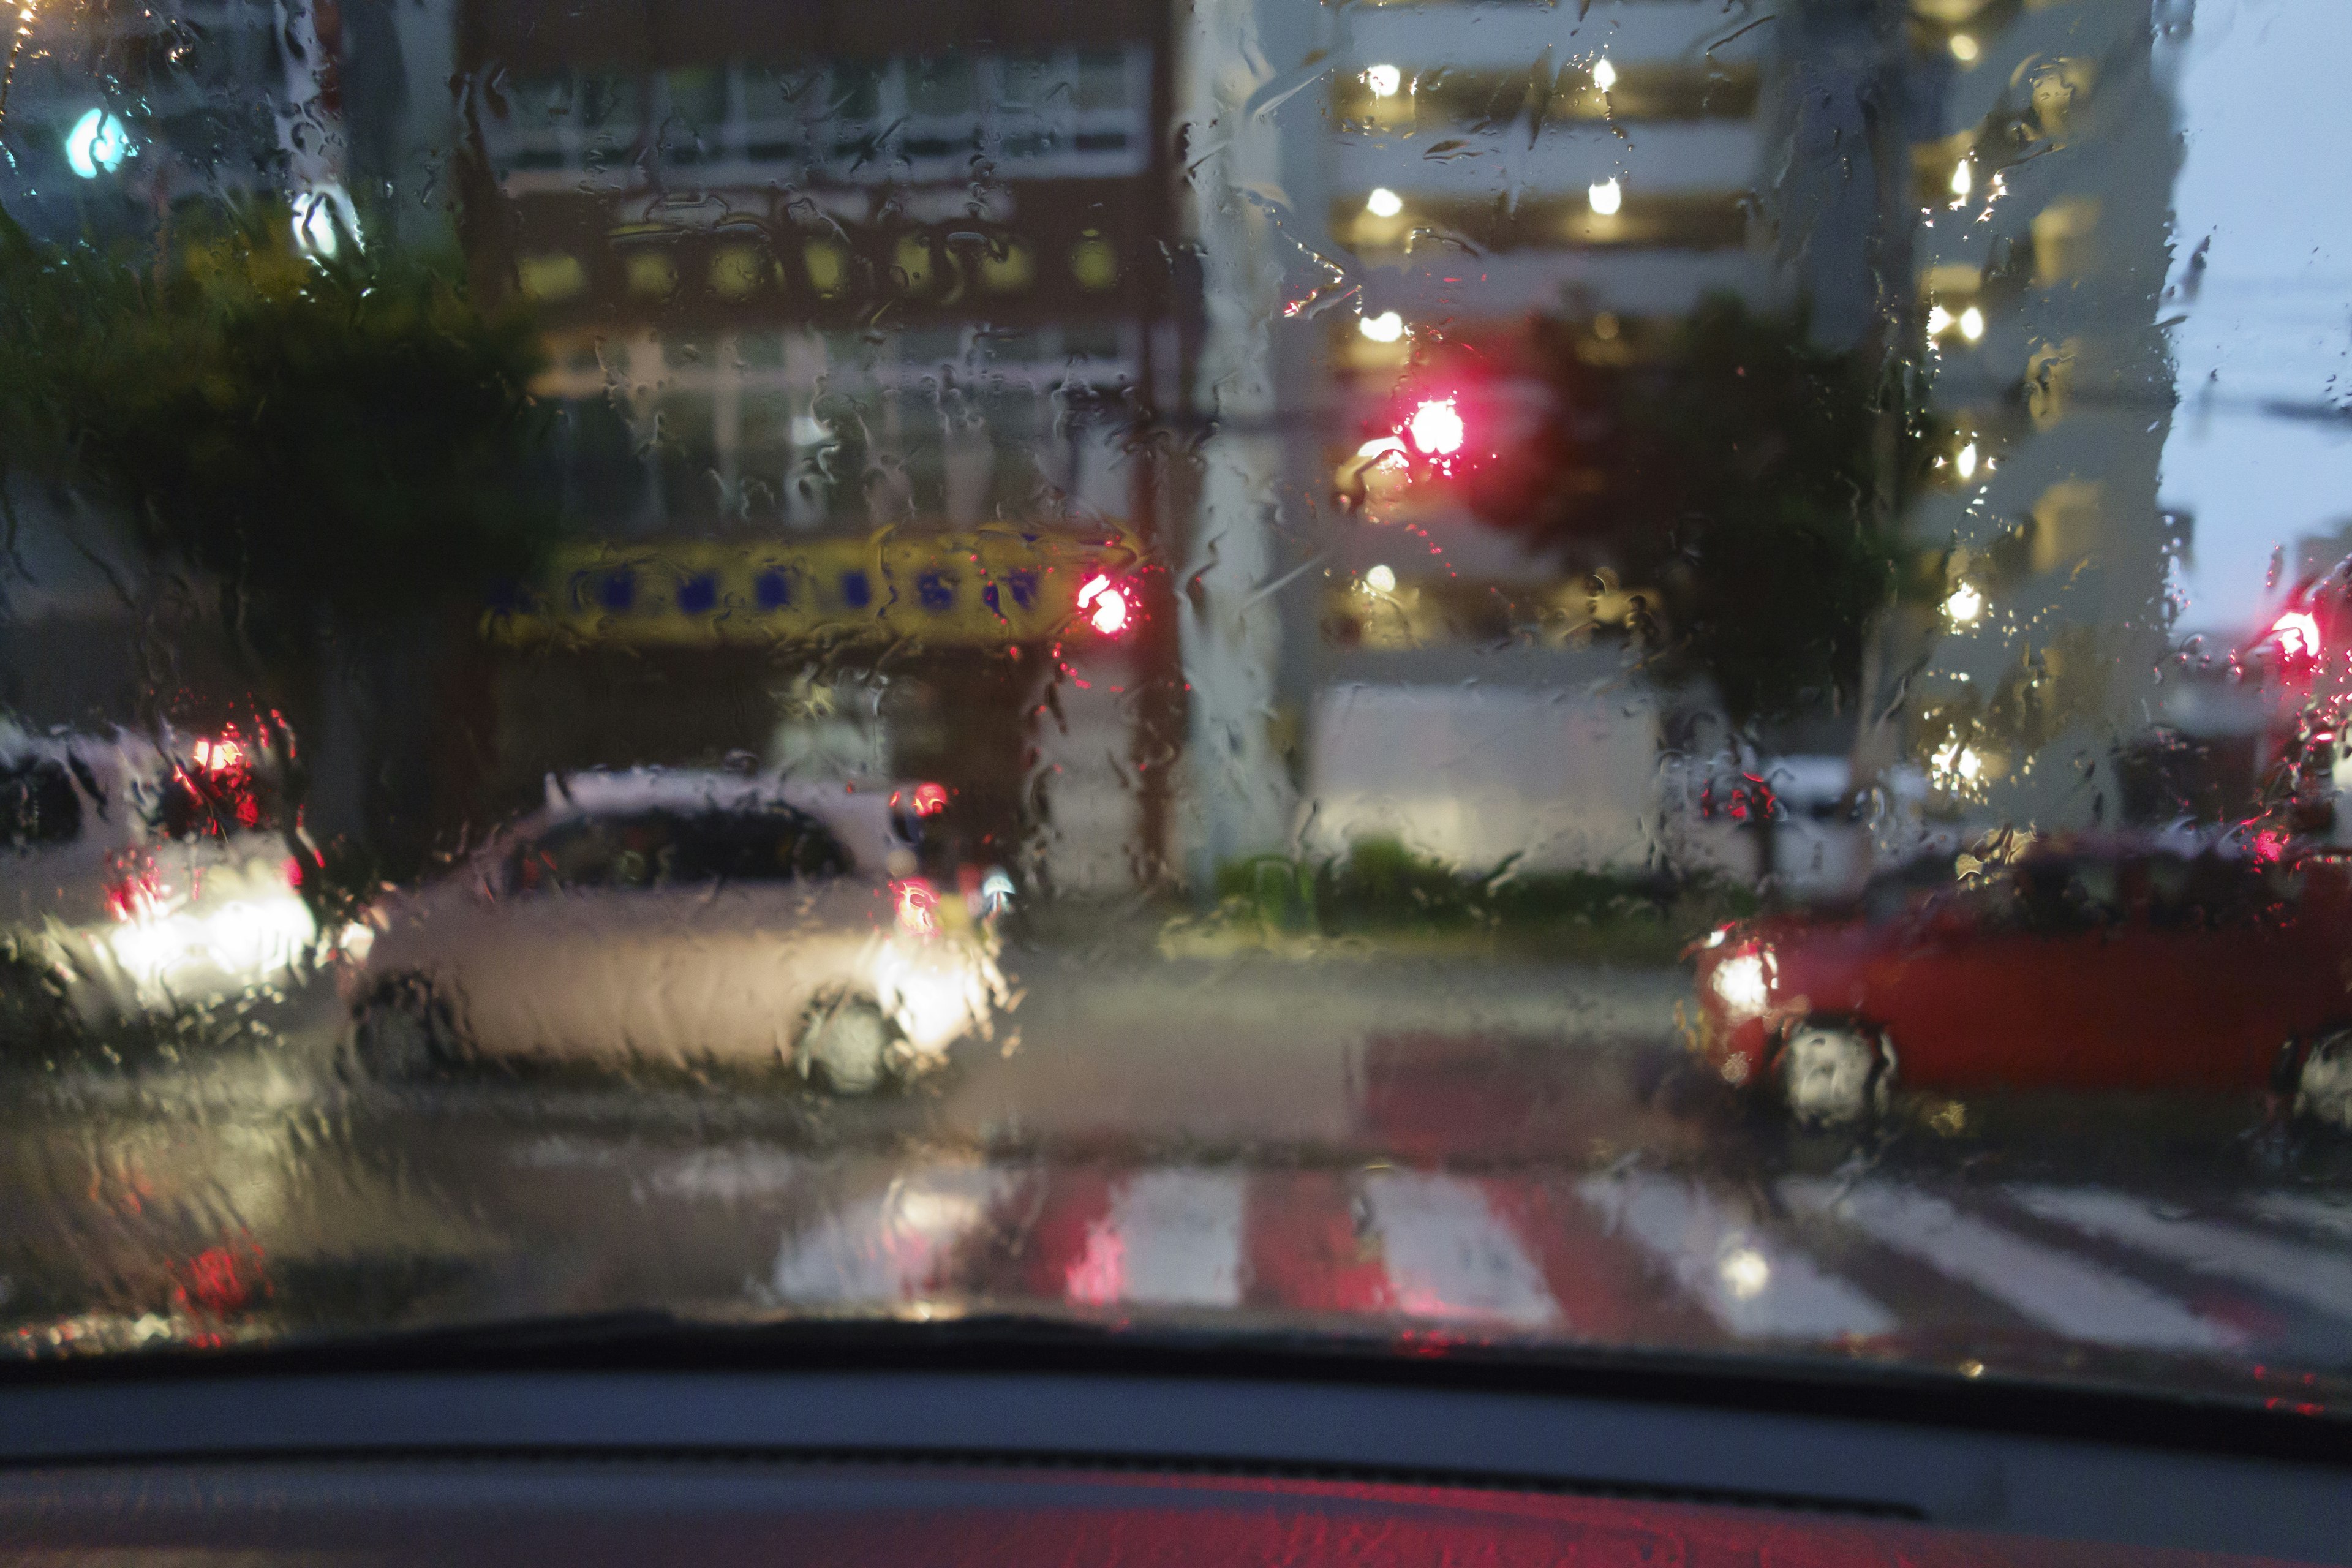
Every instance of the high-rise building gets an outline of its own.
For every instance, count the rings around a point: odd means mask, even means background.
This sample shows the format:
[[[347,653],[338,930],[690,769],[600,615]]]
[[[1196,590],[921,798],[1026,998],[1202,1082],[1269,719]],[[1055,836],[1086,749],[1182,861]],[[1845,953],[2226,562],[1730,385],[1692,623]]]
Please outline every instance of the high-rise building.
[[[2171,200],[2180,157],[2167,43],[2137,0],[1912,0],[1913,91],[1924,112],[1913,148],[1914,252],[1928,395],[1942,422],[1927,475],[1904,521],[1915,549],[1948,552],[1906,702],[1910,748],[1938,788],[2011,820],[2050,826],[2117,821],[2125,807],[2114,760],[2149,723],[2168,624],[2165,572],[2182,524],[2158,506],[2158,467],[2172,409],[2172,369],[2159,316],[2172,257]]]
[[[732,0],[562,10],[473,0],[459,16],[458,68],[471,79],[461,232],[478,290],[528,300],[544,325],[551,363],[541,388],[563,411],[550,480],[579,537],[540,607],[570,635],[512,662],[502,699],[512,775],[610,757],[711,760],[740,751],[944,781],[992,838],[1031,833],[1043,872],[1073,881],[1125,877],[1121,858],[1153,831],[1154,797],[1120,776],[1150,718],[1153,636],[1140,600],[1166,584],[1126,579],[1171,504],[1123,435],[1181,387],[1186,285],[1171,227],[1167,10],[1154,0],[1068,8],[956,6],[902,13],[838,3],[777,9]],[[741,701],[691,706],[700,728],[622,735],[609,729],[614,710],[687,724],[681,706],[609,702],[612,681],[719,683]],[[1050,685],[1058,719],[1040,731],[1035,708]],[[1081,612],[1077,601],[1097,576],[1119,579]]]
[[[1531,316],[1561,318],[1594,358],[1617,363],[1645,352],[1705,295],[1729,291],[1762,308],[1790,305],[1807,283],[1754,221],[1779,121],[1774,29],[1678,0],[1569,7],[1399,0],[1338,12],[1274,5],[1221,6],[1192,34],[1192,130],[1218,150],[1199,189],[1199,220],[1223,265],[1202,376],[1218,391],[1225,433],[1196,533],[1221,545],[1185,568],[1209,584],[1188,656],[1195,718],[1196,875],[1250,853],[1391,836],[1452,861],[1625,864],[1651,852],[1661,721],[1651,695],[1620,679],[1630,588],[1473,517],[1456,484],[1382,458],[1400,440],[1467,459],[1521,437],[1538,395],[1517,350]],[[1476,753],[1477,799],[1430,759]]]

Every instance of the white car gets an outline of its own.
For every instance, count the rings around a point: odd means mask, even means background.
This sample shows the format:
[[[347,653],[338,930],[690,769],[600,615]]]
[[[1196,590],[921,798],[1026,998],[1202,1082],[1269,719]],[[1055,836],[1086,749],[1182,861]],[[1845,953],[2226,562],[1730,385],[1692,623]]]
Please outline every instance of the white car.
[[[136,1016],[200,1007],[256,991],[289,976],[313,957],[317,931],[285,842],[276,832],[267,760],[251,743],[226,738],[162,743],[132,734],[41,736],[5,728],[0,737],[0,949],[5,949],[11,1029],[58,1024],[94,1027]]]
[[[937,1066],[958,1038],[989,1032],[1007,996],[986,911],[940,898],[915,871],[913,849],[895,826],[888,791],[679,770],[642,769],[550,780],[546,807],[503,832],[456,870],[415,892],[386,899],[343,943],[354,1052],[367,1069],[395,1079],[474,1057],[625,1063],[784,1065],[851,1094]]]

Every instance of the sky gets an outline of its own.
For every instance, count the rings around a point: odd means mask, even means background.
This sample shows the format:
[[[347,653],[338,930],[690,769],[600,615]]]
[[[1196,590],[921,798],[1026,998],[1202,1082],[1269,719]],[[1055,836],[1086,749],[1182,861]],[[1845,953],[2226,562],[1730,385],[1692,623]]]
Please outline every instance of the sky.
[[[2261,612],[2273,551],[2352,521],[2352,419],[2285,418],[2263,410],[2265,402],[2352,407],[2352,118],[2345,112],[2342,84],[2352,61],[2352,5],[2344,0],[2198,0],[2178,79],[2186,152],[2176,188],[2176,280],[2199,244],[2210,239],[2202,281],[2194,299],[2164,310],[2189,318],[2172,330],[2181,401],[2163,452],[2161,501],[2195,516],[2182,630],[2239,632]]]

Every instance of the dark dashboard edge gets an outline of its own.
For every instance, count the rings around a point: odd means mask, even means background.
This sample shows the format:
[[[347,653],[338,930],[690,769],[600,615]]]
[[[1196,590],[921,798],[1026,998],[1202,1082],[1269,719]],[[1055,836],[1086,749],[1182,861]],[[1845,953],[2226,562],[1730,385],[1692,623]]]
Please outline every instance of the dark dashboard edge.
[[[848,1374],[876,1373],[1298,1384],[1571,1399],[1878,1423],[2352,1468],[2352,1425],[2326,1408],[2284,1399],[2266,1405],[2211,1394],[2158,1394],[2107,1383],[1965,1376],[1867,1360],[1703,1356],[1603,1351],[1497,1352],[1459,1343],[1383,1348],[1302,1338],[1094,1329],[1021,1319],[962,1318],[941,1322],[795,1321],[787,1325],[706,1323],[637,1313],[350,1340],[325,1340],[0,1363],[0,1403],[17,1391],[227,1381],[441,1375]],[[20,1458],[0,1422],[0,1463]]]

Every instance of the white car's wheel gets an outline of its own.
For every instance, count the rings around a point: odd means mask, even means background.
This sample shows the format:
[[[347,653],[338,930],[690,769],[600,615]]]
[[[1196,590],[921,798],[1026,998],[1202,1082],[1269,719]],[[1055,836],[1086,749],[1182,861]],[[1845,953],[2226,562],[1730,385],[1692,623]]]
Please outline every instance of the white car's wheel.
[[[2352,1030],[2338,1030],[2321,1036],[2305,1051],[2297,1074],[2294,1110],[2295,1116],[2341,1130],[2352,1131]]]
[[[894,1055],[898,1032],[881,1008],[868,998],[845,997],[825,1000],[812,1007],[802,1025],[796,1049],[803,1073],[820,1077],[834,1092],[845,1095],[870,1094],[886,1080]]]
[[[423,1078],[451,1066],[457,1055],[457,1031],[447,1005],[423,978],[412,976],[389,983],[361,1006],[354,1017],[352,1043],[354,1056],[364,1071],[380,1079],[397,1082]]]
[[[1780,1089],[1789,1112],[1800,1124],[1820,1127],[1849,1125],[1864,1121],[1884,1108],[1890,1076],[1887,1057],[1878,1037],[1849,1025],[1809,1022],[1793,1027],[1783,1043],[1780,1068]]]

